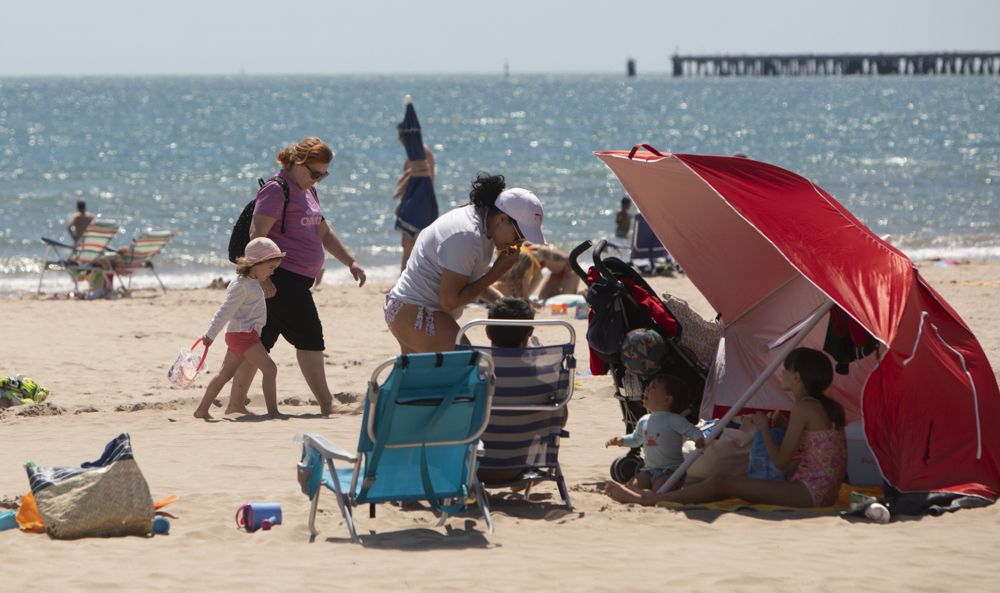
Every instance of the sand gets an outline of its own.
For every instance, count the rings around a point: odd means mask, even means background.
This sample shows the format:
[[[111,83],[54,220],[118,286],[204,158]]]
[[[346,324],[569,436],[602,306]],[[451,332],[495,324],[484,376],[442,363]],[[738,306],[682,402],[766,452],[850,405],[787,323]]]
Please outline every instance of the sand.
[[[857,587],[867,590],[946,591],[995,590],[1000,577],[995,548],[1000,527],[1000,506],[881,525],[810,513],[685,511],[618,505],[597,490],[619,450],[603,448],[603,441],[623,429],[617,402],[610,397],[610,379],[581,373],[561,458],[576,509],[564,511],[553,486],[540,486],[531,503],[498,492],[491,497],[496,534],[488,534],[477,514],[454,518],[438,529],[431,512],[381,505],[374,520],[361,508],[355,517],[366,546],[351,544],[331,496],[326,493],[319,518],[320,537],[311,544],[306,524],[308,501],[299,491],[294,469],[300,451],[294,436],[316,431],[347,448],[355,446],[360,417],[349,413],[321,419],[296,365],[293,349],[283,342],[275,348],[281,409],[295,416],[285,421],[203,422],[190,418],[210,374],[201,376],[187,391],[173,388],[165,378],[167,365],[203,331],[224,293],[209,289],[143,293],[112,301],[51,301],[22,296],[2,300],[4,336],[0,343],[0,373],[30,375],[53,392],[46,405],[0,414],[0,507],[29,491],[22,464],[73,465],[98,458],[106,442],[124,430],[131,434],[136,457],[156,500],[175,494],[181,499],[165,509],[176,515],[169,536],[62,541],[16,531],[0,533],[6,552],[1,590],[121,591],[376,590],[406,591],[527,590],[604,591],[608,590],[839,591]],[[316,295],[327,336],[326,372],[333,392],[359,398],[375,364],[394,354],[396,344],[383,326],[380,303],[386,286],[324,286]],[[995,369],[1000,367],[1000,328],[995,305],[1000,279],[1000,263],[923,263],[922,272],[962,315],[980,339]],[[248,501],[278,501],[283,507],[284,523],[270,531],[247,534],[234,528],[236,507]],[[675,293],[706,313],[709,307],[686,279],[654,278],[654,287]],[[587,368],[584,321],[572,320],[581,339],[577,351],[581,369]],[[259,384],[251,392],[251,410],[263,410]],[[217,370],[223,351],[213,347],[208,366]],[[464,319],[484,316],[484,310],[470,307]]]

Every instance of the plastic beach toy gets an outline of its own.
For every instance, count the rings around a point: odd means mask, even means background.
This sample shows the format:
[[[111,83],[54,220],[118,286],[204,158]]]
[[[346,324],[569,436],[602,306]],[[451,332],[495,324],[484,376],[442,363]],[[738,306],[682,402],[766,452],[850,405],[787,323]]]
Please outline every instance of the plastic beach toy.
[[[16,528],[18,526],[16,520],[16,514],[14,511],[5,512],[0,515],[0,531]]]
[[[259,529],[268,530],[273,526],[281,524],[281,520],[282,514],[280,504],[276,502],[265,502],[263,503],[247,503],[239,507],[236,514],[236,520],[237,528],[242,528],[249,532],[253,532]]]
[[[161,516],[156,516],[152,523],[152,534],[160,534],[164,535],[169,534],[170,528],[170,524],[169,520],[165,517]]]
[[[167,375],[169,381],[174,385],[182,389],[187,387],[193,382],[200,372],[203,366],[208,350],[208,346],[204,346],[204,350],[200,355],[194,350],[202,341],[201,337],[188,349],[184,349],[180,350],[175,360],[169,369]]]
[[[586,303],[585,298],[583,296],[576,294],[562,294],[553,296],[545,300],[545,305],[549,306],[557,304],[564,304],[570,307],[574,307],[578,305]]]

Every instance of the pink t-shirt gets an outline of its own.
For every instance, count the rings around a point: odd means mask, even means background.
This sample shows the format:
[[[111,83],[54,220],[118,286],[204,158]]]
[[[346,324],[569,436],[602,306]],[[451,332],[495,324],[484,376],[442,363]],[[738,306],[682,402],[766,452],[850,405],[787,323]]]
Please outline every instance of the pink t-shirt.
[[[289,201],[285,214],[286,219],[284,233],[281,232],[281,219],[284,202],[284,192],[277,182],[266,183],[257,194],[254,215],[261,215],[274,218],[275,222],[266,236],[275,242],[281,250],[288,253],[279,267],[310,278],[317,278],[323,266],[325,256],[318,225],[324,220],[315,191],[305,191],[289,179],[283,170],[277,173],[286,180],[289,188]]]

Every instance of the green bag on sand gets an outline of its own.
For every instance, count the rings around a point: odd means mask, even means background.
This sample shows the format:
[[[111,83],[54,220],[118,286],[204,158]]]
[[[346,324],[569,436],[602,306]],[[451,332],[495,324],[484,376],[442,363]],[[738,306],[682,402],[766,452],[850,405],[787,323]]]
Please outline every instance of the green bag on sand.
[[[0,378],[0,399],[7,405],[17,405],[33,403],[40,403],[46,399],[49,394],[48,390],[41,386],[33,379],[24,377],[20,375],[5,377]],[[0,407],[6,407],[1,403]]]
[[[47,532],[54,539],[72,539],[91,536],[101,537],[131,535],[145,535],[151,532],[154,515],[154,506],[148,486],[133,457],[129,434],[123,433],[107,444],[101,457],[97,461],[84,463],[79,467],[39,467],[29,462],[26,467],[32,491]]]

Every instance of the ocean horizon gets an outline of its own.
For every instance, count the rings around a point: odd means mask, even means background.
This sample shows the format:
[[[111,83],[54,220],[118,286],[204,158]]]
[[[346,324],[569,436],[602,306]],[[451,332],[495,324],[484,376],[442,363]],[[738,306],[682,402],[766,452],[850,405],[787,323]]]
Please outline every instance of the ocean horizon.
[[[509,185],[531,188],[546,205],[546,238],[567,250],[581,241],[611,236],[614,213],[624,192],[609,170],[592,155],[594,150],[627,149],[639,142],[677,153],[744,154],[791,170],[822,186],[878,234],[893,236],[893,243],[913,259],[1000,259],[1000,122],[994,105],[1000,104],[1000,85],[991,77],[945,77],[676,79],[665,73],[629,78],[612,74],[511,75],[172,76],[0,77],[0,271],[0,293],[35,291],[45,248],[40,237],[69,240],[64,226],[78,199],[87,200],[89,210],[122,224],[112,247],[125,245],[144,228],[174,229],[179,235],[156,260],[157,270],[169,288],[199,287],[233,272],[225,253],[233,220],[256,192],[257,178],[275,174],[274,152],[310,134],[325,139],[336,153],[329,178],[317,186],[325,216],[368,271],[371,282],[391,282],[397,276],[400,249],[391,193],[405,156],[394,131],[403,114],[403,96],[410,93],[437,163],[436,189],[441,212],[467,202],[469,184],[479,170],[504,174]],[[67,291],[72,287],[64,272],[48,272],[43,291]],[[344,268],[331,258],[325,282],[350,282]],[[135,286],[156,286],[151,274],[136,274]]]

